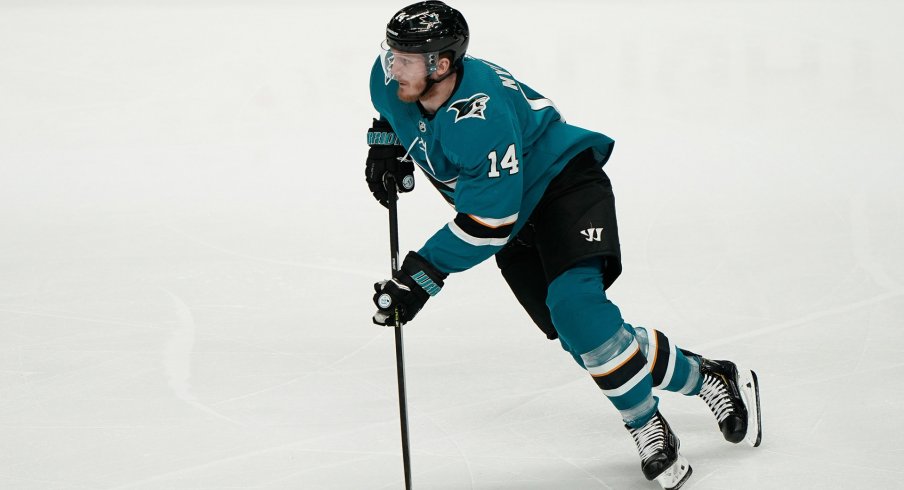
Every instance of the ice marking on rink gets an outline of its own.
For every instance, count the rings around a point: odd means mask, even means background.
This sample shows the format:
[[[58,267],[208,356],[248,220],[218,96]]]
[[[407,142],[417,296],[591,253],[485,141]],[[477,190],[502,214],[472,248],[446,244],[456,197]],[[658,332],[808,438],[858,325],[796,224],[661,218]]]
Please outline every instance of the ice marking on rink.
[[[164,351],[163,362],[168,384],[178,398],[195,408],[227,422],[241,426],[243,424],[220,413],[199,401],[191,391],[191,363],[193,348],[196,336],[196,327],[194,318],[188,305],[174,293],[165,288],[161,288],[172,300],[176,310],[177,318],[176,327]]]

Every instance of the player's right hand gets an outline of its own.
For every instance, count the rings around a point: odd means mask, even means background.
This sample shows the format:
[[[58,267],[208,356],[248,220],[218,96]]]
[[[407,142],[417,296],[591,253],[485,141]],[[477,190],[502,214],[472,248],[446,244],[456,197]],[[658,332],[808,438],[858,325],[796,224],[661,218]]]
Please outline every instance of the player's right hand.
[[[374,119],[372,127],[368,130],[367,139],[370,147],[366,161],[365,177],[369,188],[375,199],[385,207],[388,207],[388,193],[385,185],[387,174],[391,176],[399,193],[414,190],[414,163],[410,160],[403,160],[406,153],[404,148],[388,122],[384,120]]]
[[[412,251],[407,254],[399,270],[395,271],[392,278],[374,284],[375,293],[373,297],[373,303],[379,308],[373,316],[373,322],[378,325],[389,326],[396,326],[396,312],[400,326],[412,320],[423,307],[429,298],[438,294],[444,285],[444,281],[448,274],[441,272],[416,252]]]

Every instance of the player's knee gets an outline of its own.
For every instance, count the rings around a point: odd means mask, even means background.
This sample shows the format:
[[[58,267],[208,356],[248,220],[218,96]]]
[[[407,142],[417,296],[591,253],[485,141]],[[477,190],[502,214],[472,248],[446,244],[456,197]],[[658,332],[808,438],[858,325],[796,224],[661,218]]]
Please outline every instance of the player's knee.
[[[605,342],[621,328],[623,322],[618,308],[607,299],[602,288],[602,275],[599,268],[580,267],[571,269],[558,277],[550,284],[547,297],[547,305],[556,329],[574,350],[581,353],[590,351]]]
[[[581,314],[580,307],[595,300],[599,293],[594,290],[592,278],[585,274],[580,274],[579,271],[570,270],[563,273],[549,284],[547,292],[546,305],[556,325],[573,323]]]
[[[581,326],[597,323],[594,319],[588,308],[599,299],[593,295],[575,292],[560,294],[555,293],[551,290],[547,300],[547,306],[551,316],[553,324],[556,326],[557,330],[571,332]]]

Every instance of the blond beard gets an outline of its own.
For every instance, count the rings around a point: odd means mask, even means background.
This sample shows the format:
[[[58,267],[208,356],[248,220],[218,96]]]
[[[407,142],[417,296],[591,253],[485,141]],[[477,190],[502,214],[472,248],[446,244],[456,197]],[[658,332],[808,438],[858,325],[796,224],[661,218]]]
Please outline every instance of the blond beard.
[[[411,103],[416,102],[421,97],[422,93],[426,87],[426,80],[420,80],[415,84],[409,84],[407,88],[412,91],[409,93],[403,93],[403,87],[400,85],[397,91],[397,96],[402,102]]]

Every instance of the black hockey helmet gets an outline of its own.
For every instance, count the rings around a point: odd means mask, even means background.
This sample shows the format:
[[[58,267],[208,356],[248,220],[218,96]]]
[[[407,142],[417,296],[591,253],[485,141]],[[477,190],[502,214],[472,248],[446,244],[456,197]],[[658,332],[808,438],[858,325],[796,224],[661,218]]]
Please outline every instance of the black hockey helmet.
[[[457,66],[465,55],[469,40],[469,28],[462,14],[457,10],[440,1],[421,1],[408,6],[396,13],[388,23],[386,29],[386,42],[388,47],[400,51],[422,54],[452,52],[452,66]]]

